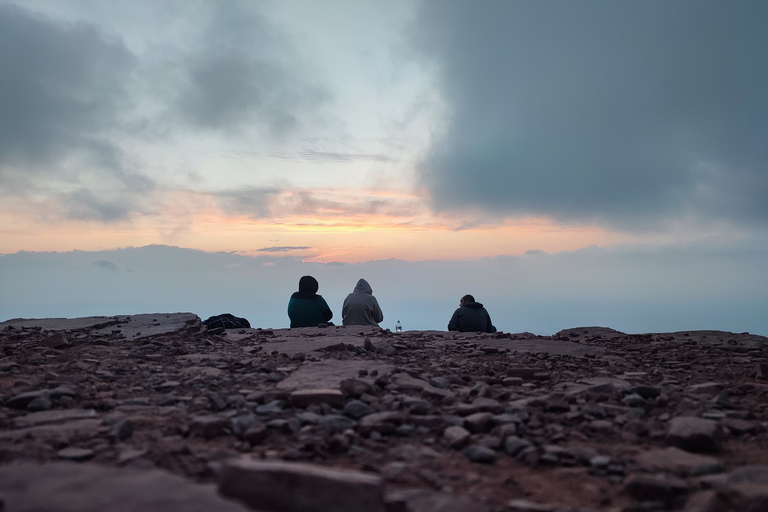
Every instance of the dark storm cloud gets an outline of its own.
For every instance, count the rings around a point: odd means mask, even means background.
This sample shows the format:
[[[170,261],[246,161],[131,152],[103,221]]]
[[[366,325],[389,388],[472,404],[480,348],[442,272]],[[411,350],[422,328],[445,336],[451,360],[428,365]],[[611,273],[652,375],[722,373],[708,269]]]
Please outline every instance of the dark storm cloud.
[[[135,210],[136,206],[131,200],[100,197],[88,188],[82,188],[73,192],[59,195],[57,198],[61,204],[61,215],[70,220],[91,221],[110,223],[123,221],[128,219],[131,213]]]
[[[43,202],[53,205],[53,217],[110,223],[125,220],[136,210],[146,194],[154,188],[153,180],[136,172],[123,152],[111,138],[122,129],[121,117],[132,105],[125,87],[135,66],[135,58],[120,41],[109,40],[91,24],[58,22],[14,5],[0,3],[0,195],[47,197]]]
[[[197,44],[186,50],[177,65],[176,71],[180,74],[179,92],[172,105],[173,114],[184,122],[198,128],[218,130],[234,130],[247,125],[254,125],[277,137],[282,137],[302,125],[328,97],[327,91],[307,78],[311,75],[291,48],[284,34],[256,11],[252,3],[235,1],[207,4],[211,11],[208,23]]]
[[[634,2],[618,1],[479,2],[428,0],[423,4],[412,39],[417,56],[434,66],[438,86],[448,109],[448,123],[421,164],[420,175],[438,209],[481,209],[503,215],[549,215],[562,222],[594,222],[625,228],[654,227],[673,216],[764,225],[768,219],[768,136],[768,3],[760,1],[706,1]]]
[[[101,132],[115,128],[119,113],[127,99],[123,86],[134,63],[133,57],[123,45],[115,41],[108,41],[90,25],[58,23],[13,5],[0,4],[0,171],[5,179],[7,166],[31,172],[43,172],[58,159],[71,153],[75,147],[100,161],[110,160],[113,167],[119,158],[118,150],[101,139]]]
[[[324,89],[304,79],[311,75],[291,49],[286,36],[257,13],[250,3],[229,2],[220,4],[203,3],[180,10],[176,17],[185,31],[175,50],[168,42],[149,47],[165,65],[158,66],[154,54],[133,54],[121,40],[106,36],[106,28],[89,23],[69,22],[33,12],[25,7],[0,2],[0,196],[27,197],[37,206],[43,206],[41,217],[53,222],[64,219],[106,223],[123,222],[146,210],[157,189],[156,181],[138,170],[149,167],[139,151],[129,151],[161,133],[180,133],[185,128],[215,132],[249,131],[250,124],[278,138],[303,125],[327,99]],[[254,217],[268,214],[263,203],[247,190],[222,198],[233,211],[246,211]]]

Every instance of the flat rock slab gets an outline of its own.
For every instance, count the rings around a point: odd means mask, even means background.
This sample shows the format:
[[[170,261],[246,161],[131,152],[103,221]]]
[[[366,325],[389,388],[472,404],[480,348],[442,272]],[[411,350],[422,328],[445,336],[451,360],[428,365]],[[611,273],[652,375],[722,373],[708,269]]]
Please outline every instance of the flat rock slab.
[[[685,475],[699,472],[707,468],[712,468],[718,465],[718,460],[713,457],[694,454],[685,451],[675,447],[668,447],[670,448],[647,451],[642,453],[636,457],[636,462],[641,466],[648,469],[667,471]]]
[[[92,409],[64,409],[62,410],[54,410],[35,412],[29,413],[21,417],[17,417],[14,421],[15,426],[20,427],[30,427],[32,426],[78,419],[95,418],[97,413]]]
[[[380,477],[372,474],[349,470],[343,470],[305,463],[258,462],[244,459],[227,463],[223,469],[220,478],[220,492],[224,495],[240,500],[254,508],[258,507],[281,512],[384,512],[383,491],[383,482]]]
[[[133,512],[139,510],[143,512],[244,512],[251,509],[218,495],[215,487],[195,484],[184,479],[159,470],[148,470],[112,469],[94,465],[61,462],[42,465],[29,463],[0,466],[0,493],[6,510],[10,512],[30,512],[44,510],[48,512]]]
[[[14,319],[0,323],[0,332],[8,326],[19,329],[24,327],[31,328],[37,327],[47,331],[62,331],[69,332],[78,330],[89,329],[95,334],[108,335],[119,334],[128,339],[139,339],[156,335],[173,333],[200,322],[199,317],[192,313],[162,313],[158,314],[143,314],[108,317],[87,317],[70,319],[64,318],[34,319]]]
[[[308,389],[339,389],[342,380],[353,378],[372,383],[376,377],[371,376],[371,372],[376,372],[380,375],[391,373],[395,366],[375,361],[366,360],[350,361],[324,360],[326,361],[313,362],[304,364],[295,371],[288,377],[277,384],[276,388],[285,390]],[[361,370],[367,371],[367,375],[363,377],[359,376]]]
[[[200,320],[198,316],[192,313],[161,313],[159,314],[144,314],[115,317],[121,321],[118,325],[105,328],[103,334],[110,334],[117,330],[125,339],[139,339],[164,334],[168,334],[176,332],[194,325],[199,324]]]
[[[102,419],[82,419],[61,424],[41,425],[13,430],[0,430],[0,439],[13,440],[23,439],[32,437],[47,440],[66,440],[74,436],[96,436],[102,426]]]
[[[0,322],[0,331],[10,326],[15,329],[30,328],[38,328],[49,331],[71,331],[85,329],[91,329],[113,325],[117,325],[120,321],[117,317],[95,316],[94,317],[70,318],[23,319],[18,318]]]

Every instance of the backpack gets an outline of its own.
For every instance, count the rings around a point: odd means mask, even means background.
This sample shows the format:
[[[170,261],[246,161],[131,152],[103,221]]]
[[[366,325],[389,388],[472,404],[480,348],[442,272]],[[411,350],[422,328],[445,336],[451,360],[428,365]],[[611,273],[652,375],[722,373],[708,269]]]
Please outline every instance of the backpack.
[[[222,328],[227,329],[250,328],[251,326],[247,319],[237,317],[228,313],[219,315],[211,316],[202,323],[209,329]]]

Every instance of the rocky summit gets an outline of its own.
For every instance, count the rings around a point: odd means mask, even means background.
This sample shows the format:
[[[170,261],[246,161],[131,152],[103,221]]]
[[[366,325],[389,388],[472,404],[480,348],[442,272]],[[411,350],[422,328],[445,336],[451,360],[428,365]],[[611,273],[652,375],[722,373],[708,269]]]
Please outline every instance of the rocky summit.
[[[755,512],[768,510],[768,339],[754,334],[696,331],[655,334],[627,334],[603,327],[570,328],[548,337],[521,333],[392,332],[371,327],[206,330],[195,314],[176,313],[71,319],[11,320],[0,324],[0,508],[4,511],[188,511],[201,510],[285,512],[495,512],[616,511]]]

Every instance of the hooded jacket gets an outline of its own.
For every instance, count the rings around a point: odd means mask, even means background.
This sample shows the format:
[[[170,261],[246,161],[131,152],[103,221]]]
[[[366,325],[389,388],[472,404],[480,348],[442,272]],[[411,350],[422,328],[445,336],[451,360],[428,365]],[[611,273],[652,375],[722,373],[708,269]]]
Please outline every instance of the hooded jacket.
[[[344,301],[342,311],[342,321],[343,325],[376,325],[383,320],[383,314],[377,300],[372,294],[372,289],[368,282],[364,279],[360,279],[355,287],[353,292],[348,295]]]
[[[299,291],[293,293],[289,301],[288,308],[288,313],[291,328],[306,327],[315,327],[322,323],[328,322],[332,318],[333,314],[323,297],[317,293],[319,286],[316,280],[311,276],[305,276],[300,279],[299,286]]]
[[[449,322],[448,327],[448,331],[471,332],[486,332],[491,333],[496,332],[496,328],[493,326],[489,315],[482,303],[476,302],[466,302],[454,312]]]

